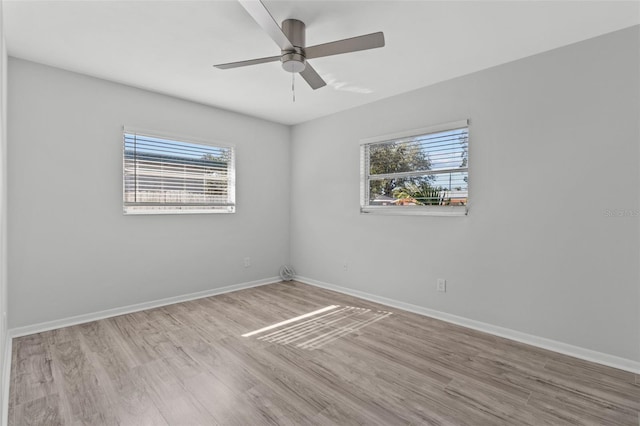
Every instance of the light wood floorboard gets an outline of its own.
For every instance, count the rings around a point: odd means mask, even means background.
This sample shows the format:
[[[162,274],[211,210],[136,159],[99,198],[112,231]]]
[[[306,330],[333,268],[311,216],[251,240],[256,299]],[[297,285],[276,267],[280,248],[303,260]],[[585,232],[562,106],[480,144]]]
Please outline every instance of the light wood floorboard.
[[[640,425],[640,376],[330,291],[294,282],[258,287],[17,338],[13,344],[8,424],[16,425],[363,425]],[[242,335],[331,305],[339,307],[246,338]]]

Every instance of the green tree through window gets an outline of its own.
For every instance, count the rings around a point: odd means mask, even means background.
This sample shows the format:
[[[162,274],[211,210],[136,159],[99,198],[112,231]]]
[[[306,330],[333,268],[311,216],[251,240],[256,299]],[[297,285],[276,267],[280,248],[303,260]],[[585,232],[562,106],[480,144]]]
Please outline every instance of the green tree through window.
[[[370,175],[408,172],[416,170],[431,170],[431,163],[424,150],[415,149],[410,142],[398,144],[382,144],[372,145],[369,149],[369,157],[370,171]],[[411,183],[416,185],[427,184],[434,178],[430,176],[421,176],[417,177],[395,178],[372,181],[370,188],[370,197],[374,198],[381,195],[392,196],[394,189],[402,186],[407,183]]]

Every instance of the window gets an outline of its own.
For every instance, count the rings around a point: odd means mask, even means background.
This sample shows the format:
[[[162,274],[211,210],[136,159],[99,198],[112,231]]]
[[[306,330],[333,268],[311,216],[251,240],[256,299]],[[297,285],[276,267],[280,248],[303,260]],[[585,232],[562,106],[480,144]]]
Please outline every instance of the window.
[[[467,214],[468,198],[468,120],[390,135],[373,138],[361,141],[361,213],[408,214],[461,215]]]
[[[192,213],[233,213],[235,209],[235,180],[234,151],[233,147],[207,144],[181,140],[125,129],[123,136],[123,205],[125,214]]]

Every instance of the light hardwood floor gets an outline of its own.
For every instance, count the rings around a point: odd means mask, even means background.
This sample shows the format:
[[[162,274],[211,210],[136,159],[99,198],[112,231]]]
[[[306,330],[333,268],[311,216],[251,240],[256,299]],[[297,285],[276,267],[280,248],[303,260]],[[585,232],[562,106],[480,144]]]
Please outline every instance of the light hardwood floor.
[[[404,424],[499,425],[585,424],[592,425],[640,425],[640,378],[632,373],[613,369],[333,292],[294,282],[275,284],[116,317],[14,339],[9,412],[9,425],[254,425],[269,424],[298,425]],[[241,335],[332,305],[336,307],[247,337]]]

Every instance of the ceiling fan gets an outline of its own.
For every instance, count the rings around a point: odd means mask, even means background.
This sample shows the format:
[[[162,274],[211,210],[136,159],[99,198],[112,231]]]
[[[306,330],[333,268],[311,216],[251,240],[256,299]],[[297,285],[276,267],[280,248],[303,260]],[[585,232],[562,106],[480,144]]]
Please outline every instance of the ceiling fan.
[[[280,55],[229,63],[214,65],[218,69],[228,69],[277,61],[281,61],[283,69],[292,73],[299,73],[302,77],[314,90],[322,87],[327,84],[306,60],[311,59],[382,47],[385,45],[384,34],[379,32],[307,47],[305,43],[305,23],[296,19],[287,19],[282,22],[282,27],[279,26],[261,0],[239,0],[242,6],[274,41],[281,49]]]

